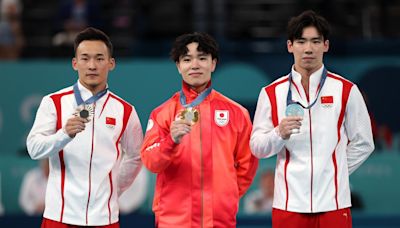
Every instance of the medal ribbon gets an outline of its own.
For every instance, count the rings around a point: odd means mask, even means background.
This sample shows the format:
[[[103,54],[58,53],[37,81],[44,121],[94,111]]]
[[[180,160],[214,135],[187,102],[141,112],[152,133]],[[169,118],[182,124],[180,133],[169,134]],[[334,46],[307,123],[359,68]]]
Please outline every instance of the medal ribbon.
[[[94,95],[85,101],[82,100],[81,94],[79,90],[78,85],[76,82],[73,87],[73,89],[76,101],[78,106],[82,104],[91,104],[97,101],[98,100],[107,93],[108,89],[108,88],[105,89]]]
[[[193,101],[189,104],[186,103],[186,96],[184,94],[183,90],[180,91],[180,101],[181,105],[185,108],[190,108],[194,107],[198,105],[210,94],[212,89],[211,86],[197,96]]]
[[[319,85],[319,90],[317,95],[315,99],[310,105],[306,106],[302,105],[301,103],[297,101],[293,101],[292,98],[291,86],[292,82],[292,74],[290,71],[289,76],[289,87],[287,97],[287,106],[291,104],[297,104],[304,108],[305,109],[310,109],[316,102],[318,98],[324,84],[327,77],[327,71],[324,67],[321,77],[321,79]]]

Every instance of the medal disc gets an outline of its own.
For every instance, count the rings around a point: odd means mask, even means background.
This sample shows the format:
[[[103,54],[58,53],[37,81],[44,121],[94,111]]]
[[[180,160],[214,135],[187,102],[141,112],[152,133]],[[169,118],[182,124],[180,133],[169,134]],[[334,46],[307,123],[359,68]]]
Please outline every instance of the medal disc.
[[[181,119],[189,121],[192,125],[196,123],[198,121],[199,117],[199,112],[195,109],[191,108],[187,108],[183,110],[181,114]]]
[[[302,107],[298,104],[296,103],[292,103],[294,104],[291,104],[286,107],[286,111],[285,112],[286,116],[302,116],[300,117],[304,116],[304,111]]]
[[[84,109],[80,111],[79,114],[81,118],[88,118],[89,116],[89,111],[85,109]]]

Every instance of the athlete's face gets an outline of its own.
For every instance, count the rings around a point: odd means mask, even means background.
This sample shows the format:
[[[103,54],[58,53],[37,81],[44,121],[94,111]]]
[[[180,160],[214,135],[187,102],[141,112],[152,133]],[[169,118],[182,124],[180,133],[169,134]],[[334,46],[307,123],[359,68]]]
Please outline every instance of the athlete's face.
[[[188,51],[185,55],[181,56],[176,64],[179,72],[182,76],[183,80],[194,89],[198,92],[200,92],[204,90],[211,79],[211,74],[215,69],[217,60],[212,58],[211,54],[207,54],[203,52],[197,51],[198,43],[191,43],[187,45]]]
[[[313,72],[322,67],[323,61],[323,57],[324,53],[328,51],[329,47],[329,40],[324,40],[322,36],[318,32],[316,28],[312,26],[303,29],[303,33],[301,39],[295,39],[293,42],[288,39],[287,44],[288,52],[293,53],[294,59],[294,64],[296,71],[300,72],[305,71],[309,72]]]
[[[72,65],[74,70],[78,71],[79,79],[80,83],[88,89],[95,93],[96,93],[102,90],[106,87],[108,76],[109,71],[114,69],[115,65],[115,61],[113,57],[112,59],[104,42],[95,40],[86,40],[81,42],[78,46],[76,52],[76,56],[72,60]]]

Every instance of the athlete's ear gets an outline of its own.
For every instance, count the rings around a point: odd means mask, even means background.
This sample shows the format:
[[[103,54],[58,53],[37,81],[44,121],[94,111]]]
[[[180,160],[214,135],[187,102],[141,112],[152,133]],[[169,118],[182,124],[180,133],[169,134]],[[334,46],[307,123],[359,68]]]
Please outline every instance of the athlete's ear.
[[[293,53],[293,44],[291,40],[287,40],[287,49],[289,53]]]
[[[115,68],[116,64],[116,62],[114,58],[110,58],[110,63],[109,70],[111,71]]]
[[[211,72],[213,73],[215,71],[217,63],[217,59],[215,58],[216,59],[212,59],[212,65]]]
[[[177,69],[179,73],[180,75],[181,73],[180,64],[179,63],[181,62],[177,61],[176,64]]]
[[[328,52],[329,50],[329,40],[325,40],[324,43],[324,52]]]
[[[77,66],[77,60],[75,56],[73,59],[72,57],[72,67],[76,72],[78,70],[76,64]]]

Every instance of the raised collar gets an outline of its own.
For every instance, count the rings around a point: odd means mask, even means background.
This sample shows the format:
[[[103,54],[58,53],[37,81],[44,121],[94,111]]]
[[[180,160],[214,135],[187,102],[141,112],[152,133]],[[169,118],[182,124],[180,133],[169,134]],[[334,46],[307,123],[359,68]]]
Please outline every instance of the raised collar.
[[[80,91],[81,95],[83,101],[85,101],[91,97],[93,96],[92,92],[80,83],[79,79],[77,82],[79,91]],[[108,88],[108,84],[106,84],[106,88]]]
[[[318,88],[321,78],[324,67],[324,65],[322,65],[318,70],[311,74],[310,78],[309,79],[309,84],[310,92],[315,90]],[[301,85],[301,81],[302,77],[300,73],[296,71],[295,70],[293,65],[291,71],[292,75],[292,79],[295,84],[300,85]]]
[[[186,97],[187,101],[185,102],[190,103],[201,93],[199,93],[197,92],[190,87],[186,82],[182,81],[182,89]],[[210,80],[207,85],[205,89],[209,88],[211,85],[211,80]]]

